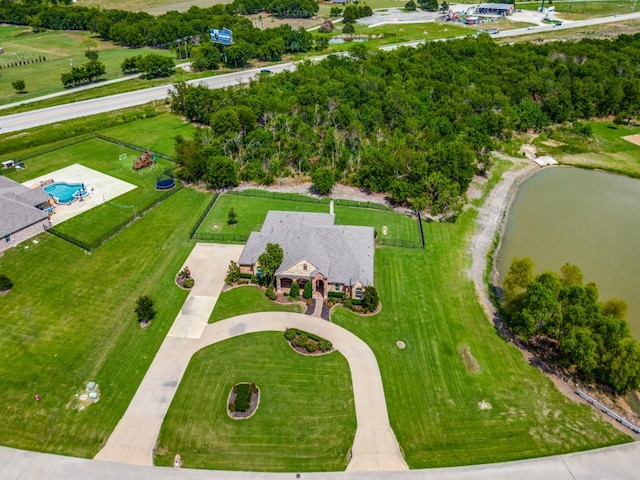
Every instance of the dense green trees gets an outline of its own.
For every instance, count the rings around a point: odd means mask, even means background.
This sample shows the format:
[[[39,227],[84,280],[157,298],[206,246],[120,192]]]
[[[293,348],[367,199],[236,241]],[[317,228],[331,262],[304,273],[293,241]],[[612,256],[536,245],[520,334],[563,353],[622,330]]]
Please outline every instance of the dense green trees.
[[[282,247],[278,244],[274,243],[267,243],[265,250],[258,258],[258,263],[263,275],[264,283],[266,285],[271,285],[274,277],[275,272],[276,272],[283,260],[284,254]]]
[[[75,87],[75,86],[91,82],[95,80],[106,73],[106,69],[105,65],[97,60],[91,60],[78,67],[71,67],[71,71],[66,73],[61,74],[61,81],[65,87]]]
[[[560,275],[553,272],[546,272],[534,277],[533,272],[533,261],[526,259],[515,259],[505,280],[505,308],[508,326],[524,341],[543,347],[543,351],[550,351],[553,359],[575,372],[587,381],[596,381],[608,386],[620,394],[640,387],[640,344],[632,338],[626,319],[626,305],[622,300],[613,299],[603,303],[599,303],[597,287],[593,284],[584,285],[582,274],[578,267],[567,264],[562,267]]]
[[[241,179],[269,184],[277,177],[294,172],[309,174],[318,168],[331,169],[336,179],[372,191],[388,193],[395,203],[427,208],[434,214],[449,214],[459,208],[473,174],[486,172],[491,166],[490,151],[517,131],[545,128],[550,123],[573,121],[575,134],[590,135],[579,120],[594,115],[613,115],[628,111],[639,112],[624,95],[626,84],[631,91],[640,71],[629,67],[629,62],[640,62],[640,34],[611,40],[497,46],[488,37],[430,43],[419,48],[382,53],[357,44],[350,49],[350,58],[331,56],[321,62],[300,64],[295,72],[265,77],[244,89],[212,90],[197,86],[177,85],[172,100],[172,111],[211,128],[205,136],[211,154],[227,156],[237,162]],[[307,46],[308,32],[288,30],[286,45]]]

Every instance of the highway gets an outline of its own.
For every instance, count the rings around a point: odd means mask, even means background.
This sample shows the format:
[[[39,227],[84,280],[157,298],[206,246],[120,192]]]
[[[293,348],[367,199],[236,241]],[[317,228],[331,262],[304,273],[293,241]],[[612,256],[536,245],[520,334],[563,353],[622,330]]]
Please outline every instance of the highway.
[[[0,133],[14,132],[81,117],[122,109],[155,101],[163,101],[168,95],[172,85],[166,85],[99,98],[77,102],[10,115],[0,116]],[[538,26],[531,30],[525,28],[502,31],[492,36],[496,38],[514,37],[558,30],[572,29],[636,19],[640,19],[640,12],[627,14],[596,18],[578,21],[564,22],[560,27],[546,26]],[[203,78],[189,81],[190,84],[204,84],[211,88],[222,88],[247,83],[258,76],[260,69],[251,69],[243,71]],[[289,62],[267,67],[272,73],[295,70],[295,63]],[[412,47],[425,43],[424,40],[384,46],[380,48],[386,51],[405,46]],[[323,59],[328,55],[323,55],[309,59],[315,61]]]

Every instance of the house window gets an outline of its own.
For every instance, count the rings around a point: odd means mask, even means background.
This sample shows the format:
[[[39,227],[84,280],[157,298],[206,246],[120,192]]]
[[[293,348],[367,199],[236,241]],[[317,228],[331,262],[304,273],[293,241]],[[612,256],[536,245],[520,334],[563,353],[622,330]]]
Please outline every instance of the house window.
[[[303,271],[304,271],[306,272],[308,268],[306,263],[304,264],[303,265]]]
[[[334,286],[335,291],[340,291],[340,285],[339,283],[335,283]]]
[[[355,297],[358,299],[362,299],[363,297],[363,290],[361,288],[357,288],[355,291]]]
[[[11,236],[10,234],[5,236],[5,240],[7,243],[11,241]]]

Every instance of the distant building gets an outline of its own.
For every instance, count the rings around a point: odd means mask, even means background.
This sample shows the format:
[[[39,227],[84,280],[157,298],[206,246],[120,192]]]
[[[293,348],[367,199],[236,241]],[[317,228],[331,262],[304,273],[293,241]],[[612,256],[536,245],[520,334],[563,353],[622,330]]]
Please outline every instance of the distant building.
[[[374,227],[334,225],[335,218],[333,214],[273,211],[269,211],[260,232],[252,232],[238,261],[242,273],[261,274],[258,258],[265,251],[267,243],[276,243],[282,247],[284,254],[283,261],[275,273],[276,291],[287,295],[294,281],[302,287],[307,282],[312,282],[314,292],[318,292],[326,299],[329,291],[342,292],[354,298],[361,298],[365,288],[374,284]]]
[[[4,176],[0,176],[0,252],[18,244],[46,230],[49,226],[49,215],[46,210],[51,207],[49,201],[51,197],[40,187],[33,189],[24,186]]]
[[[469,25],[475,25],[479,23],[479,17],[475,16],[467,16],[464,22]]]
[[[511,15],[514,11],[514,4],[498,3],[488,3],[486,4],[481,4],[477,9],[477,13],[483,15],[497,15],[502,16]]]

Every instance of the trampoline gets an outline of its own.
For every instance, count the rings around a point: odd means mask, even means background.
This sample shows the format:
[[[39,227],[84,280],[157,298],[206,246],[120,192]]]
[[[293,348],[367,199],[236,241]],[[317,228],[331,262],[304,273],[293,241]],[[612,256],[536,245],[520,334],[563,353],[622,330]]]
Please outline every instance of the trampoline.
[[[156,185],[156,189],[161,190],[167,190],[175,187],[175,182],[173,178],[164,178],[166,179],[161,179],[157,180]]]

